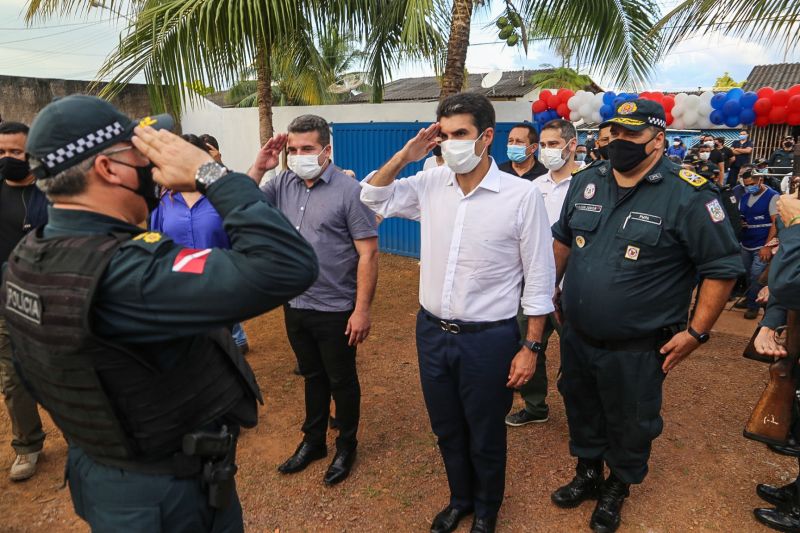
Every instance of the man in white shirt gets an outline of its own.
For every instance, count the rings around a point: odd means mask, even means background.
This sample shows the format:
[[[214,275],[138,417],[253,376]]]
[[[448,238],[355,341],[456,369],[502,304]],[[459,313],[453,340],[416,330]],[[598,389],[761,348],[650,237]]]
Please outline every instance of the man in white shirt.
[[[420,310],[417,317],[416,337],[423,394],[445,465],[451,496],[448,506],[434,518],[431,533],[453,532],[462,518],[475,511],[472,533],[494,532],[504,492],[506,455],[505,415],[513,402],[513,390],[531,379],[546,317],[553,310],[552,297],[555,281],[551,234],[541,194],[529,182],[499,171],[488,151],[495,134],[495,113],[490,101],[483,94],[461,93],[442,100],[437,110],[437,123],[423,129],[378,171],[362,182],[362,201],[382,217],[398,216],[421,221]],[[440,141],[446,166],[426,170],[406,179],[394,180],[407,164],[421,159]],[[524,279],[522,306],[528,318],[527,336],[522,347],[515,318]]]
[[[532,181],[542,194],[547,214],[548,220],[551,225],[559,220],[562,207],[573,173],[583,167],[575,159],[577,144],[576,130],[571,122],[561,119],[555,119],[545,124],[540,133],[540,162],[549,169],[547,173]],[[505,419],[507,426],[518,427],[533,423],[543,423],[549,419],[549,408],[546,402],[548,383],[546,368],[546,352],[548,341],[554,330],[560,329],[555,318],[551,313],[546,321],[542,339],[542,350],[537,358],[535,372],[530,381],[518,389],[525,402],[525,407],[519,411],[508,415]]]

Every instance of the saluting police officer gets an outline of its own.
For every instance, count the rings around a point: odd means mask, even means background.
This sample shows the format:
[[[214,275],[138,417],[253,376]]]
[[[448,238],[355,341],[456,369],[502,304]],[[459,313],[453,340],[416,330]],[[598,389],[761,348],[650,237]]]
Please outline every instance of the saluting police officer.
[[[168,114],[144,119],[138,125],[105,101],[79,94],[60,99],[43,108],[32,125],[26,147],[38,186],[53,203],[47,225],[25,237],[12,253],[4,276],[1,301],[22,377],[69,442],[67,473],[75,511],[96,531],[243,531],[242,514],[234,483],[236,438],[239,426],[254,427],[261,396],[252,371],[237,348],[225,326],[260,314],[303,292],[318,275],[314,251],[282,214],[267,204],[251,177],[226,170],[206,153],[163,129],[173,125]],[[154,181],[174,191],[200,191],[221,215],[233,249],[186,249],[159,233],[144,232],[138,227],[157,203]]]
[[[574,176],[559,220],[552,226],[558,281],[564,276],[562,303],[565,322],[561,339],[562,375],[558,387],[564,398],[570,434],[570,453],[578,458],[575,479],[552,494],[553,503],[561,507],[574,507],[589,498],[599,498],[589,524],[594,531],[614,532],[620,524],[620,510],[632,484],[641,483],[646,476],[652,441],[661,433],[662,384],[666,374],[701,344],[709,340],[709,332],[727,300],[736,276],[743,271],[737,243],[715,187],[706,179],[669,161],[664,155],[666,119],[662,106],[650,100],[633,100],[617,106],[614,117],[600,126],[610,125],[609,161],[595,162]],[[687,327],[687,313],[697,273],[704,277],[696,313]],[[603,480],[603,460],[610,467],[609,477]]]

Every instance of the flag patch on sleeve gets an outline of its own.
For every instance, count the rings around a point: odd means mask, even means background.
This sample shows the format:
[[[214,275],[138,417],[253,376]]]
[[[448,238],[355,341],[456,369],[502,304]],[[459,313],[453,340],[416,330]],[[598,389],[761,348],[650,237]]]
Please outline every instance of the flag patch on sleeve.
[[[213,249],[182,249],[175,258],[171,271],[176,272],[196,274],[202,274],[204,270],[206,262]]]
[[[718,223],[725,220],[725,212],[718,199],[715,199],[705,204],[706,209],[709,213],[710,217],[713,222]]]

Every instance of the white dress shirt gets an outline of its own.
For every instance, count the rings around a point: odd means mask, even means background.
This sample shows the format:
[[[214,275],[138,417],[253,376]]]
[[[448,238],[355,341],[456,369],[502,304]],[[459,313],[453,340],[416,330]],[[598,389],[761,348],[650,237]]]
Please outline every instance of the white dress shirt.
[[[542,195],[547,213],[548,219],[551,226],[559,220],[563,204],[572,178],[571,174],[560,182],[556,183],[553,179],[550,171],[547,173],[534,179],[532,182],[534,186],[538,188]]]
[[[383,217],[394,216],[421,221],[421,267],[419,296],[421,307],[442,319],[474,322],[495,321],[516,316],[524,277],[525,285],[521,301],[525,316],[546,315],[554,310],[552,299],[555,282],[555,268],[552,250],[552,237],[542,196],[530,182],[500,171],[492,159],[490,169],[479,185],[465,197],[449,167],[443,166],[420,172],[411,177],[397,180],[385,187],[375,187],[368,183],[374,172],[363,181],[361,197],[364,204]]]

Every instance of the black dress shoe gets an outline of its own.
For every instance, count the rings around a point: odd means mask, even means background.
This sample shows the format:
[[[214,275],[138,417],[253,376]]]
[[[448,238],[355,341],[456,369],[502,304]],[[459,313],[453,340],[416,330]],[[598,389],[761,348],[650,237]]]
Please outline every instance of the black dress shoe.
[[[356,448],[343,451],[338,451],[325,474],[323,480],[326,485],[331,486],[339,483],[347,478],[350,472],[356,457]]]
[[[299,472],[303,470],[312,462],[327,456],[327,450],[325,446],[314,446],[304,441],[300,444],[295,452],[291,457],[278,467],[279,473],[287,474]]]
[[[765,508],[754,509],[755,518],[764,525],[772,529],[789,533],[800,533],[800,509],[796,505],[791,507],[771,509]]]
[[[590,521],[590,528],[597,533],[612,533],[617,530],[621,522],[621,509],[625,499],[629,494],[629,485],[617,479],[612,473],[602,486],[600,496]]]
[[[473,512],[473,509],[459,509],[448,505],[447,507],[437,514],[432,523],[430,533],[449,533],[456,530],[461,520]]]
[[[476,516],[473,521],[471,529],[471,533],[494,533],[496,528],[497,519],[496,516],[484,518],[480,518]]]
[[[800,444],[791,436],[786,443],[782,445],[770,444],[767,445],[769,449],[776,453],[787,456],[796,457],[800,457]]]
[[[797,492],[795,482],[792,482],[781,487],[776,487],[765,484],[760,484],[756,486],[756,492],[759,497],[769,503],[778,506],[784,506],[793,502]]]
[[[598,497],[599,492],[603,479],[603,468],[601,460],[593,460],[579,459],[576,468],[576,474],[572,480],[566,485],[559,488],[551,494],[551,499],[554,504],[562,508],[574,508],[587,499],[594,499]]]

